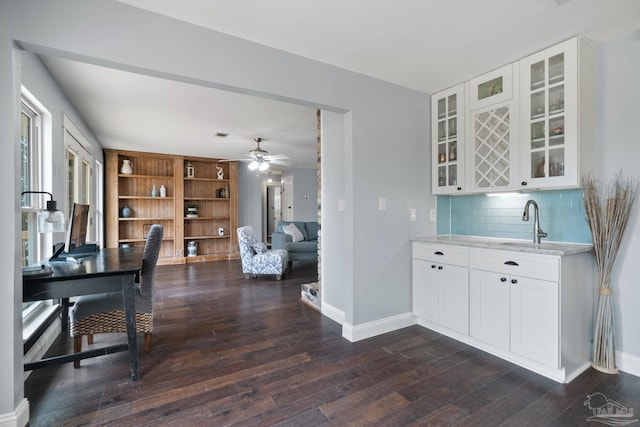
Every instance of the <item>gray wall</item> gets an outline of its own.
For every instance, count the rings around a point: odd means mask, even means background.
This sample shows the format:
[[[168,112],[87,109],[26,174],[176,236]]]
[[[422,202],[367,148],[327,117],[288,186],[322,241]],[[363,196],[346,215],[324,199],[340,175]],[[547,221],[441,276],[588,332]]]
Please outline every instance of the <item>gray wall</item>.
[[[625,175],[640,178],[638,163],[640,159],[640,30],[607,44],[597,51],[596,88],[596,144],[598,164],[596,176],[604,182],[609,182],[620,170]],[[625,355],[617,362],[635,363],[636,373],[640,372],[640,337],[636,331],[640,322],[640,311],[637,306],[640,299],[640,221],[640,198],[638,198],[633,209],[612,278],[616,349]]]
[[[0,264],[10,285],[2,288],[0,318],[3,325],[14,325],[0,336],[8,344],[0,352],[0,380],[12,385],[9,399],[0,397],[0,413],[11,411],[22,397],[20,320],[21,282],[17,251],[19,210],[16,174],[18,139],[17,116],[17,91],[21,79],[15,68],[20,67],[19,54],[10,42],[17,39],[25,49],[163,77],[287,101],[342,113],[350,112],[351,120],[348,135],[335,146],[345,157],[345,180],[341,183],[348,201],[344,233],[337,236],[327,229],[322,249],[353,260],[345,270],[335,272],[341,279],[339,286],[348,288],[354,299],[345,304],[345,317],[351,326],[410,312],[410,237],[430,229],[426,214],[435,202],[429,194],[429,99],[428,95],[198,27],[107,0],[62,0],[55,2],[25,1],[4,3],[0,23],[0,138],[6,145],[8,154],[0,160],[0,184],[11,191],[5,193],[9,199],[0,215],[0,232],[14,239],[15,248],[1,248]],[[377,212],[377,201],[380,194],[388,198],[389,210]],[[419,221],[409,224],[407,206],[418,208]],[[260,58],[261,68],[255,69],[256,58]],[[353,243],[344,246],[345,238]],[[324,282],[325,289],[333,284]]]
[[[318,205],[317,201],[318,185],[318,173],[316,169],[293,168],[283,172],[283,178],[289,176],[293,176],[293,220],[298,221],[317,221],[318,217]]]
[[[323,246],[326,239],[331,238],[336,240],[333,247],[338,244],[344,246],[338,251],[323,251],[320,274],[322,283],[330,283],[332,286],[323,286],[321,294],[323,312],[327,311],[329,304],[333,310],[344,312],[347,298],[346,292],[350,290],[346,282],[346,277],[343,272],[347,271],[351,261],[346,258],[350,253],[347,243],[348,239],[345,234],[346,212],[338,208],[341,200],[346,204],[345,189],[342,184],[345,179],[345,158],[340,148],[345,137],[345,115],[322,110],[321,115],[322,153],[321,172],[322,176],[321,195],[322,212],[321,245]]]
[[[103,161],[102,148],[36,56],[32,53],[15,51],[20,57],[14,64],[18,65],[12,77],[5,67],[0,72],[2,85],[1,93],[6,94],[7,85],[13,80],[17,103],[4,102],[0,109],[0,119],[6,132],[2,136],[4,156],[0,156],[3,168],[0,178],[4,189],[15,189],[15,196],[8,196],[13,191],[3,191],[6,206],[0,212],[0,218],[11,223],[1,232],[6,236],[17,236],[16,247],[7,247],[0,249],[0,253],[5,250],[2,261],[6,272],[4,285],[0,287],[0,304],[5,304],[0,315],[3,326],[0,330],[0,341],[6,343],[14,342],[16,346],[4,345],[0,350],[0,383],[3,391],[0,395],[0,415],[13,411],[23,396],[21,301],[22,297],[21,254],[19,245],[20,215],[20,202],[19,183],[20,169],[18,144],[19,138],[19,129],[17,121],[20,105],[20,83],[38,99],[52,116],[52,130],[51,149],[53,156],[51,190],[58,203],[58,209],[64,209],[65,199],[65,171],[66,166],[64,142],[63,113],[67,114],[91,144],[89,148],[94,160]],[[64,240],[64,232],[53,236],[53,242]],[[11,316],[11,321],[1,318],[6,315]],[[0,54],[7,55],[6,51],[0,48]],[[14,111],[7,114],[9,105]],[[14,324],[13,328],[6,326]]]
[[[239,190],[238,199],[238,226],[244,226],[248,225],[253,227],[255,234],[259,240],[262,240],[262,208],[261,204],[262,199],[263,177],[257,178],[255,172],[248,169],[246,162],[240,162],[238,166],[238,186]],[[236,232],[234,229],[232,232]]]

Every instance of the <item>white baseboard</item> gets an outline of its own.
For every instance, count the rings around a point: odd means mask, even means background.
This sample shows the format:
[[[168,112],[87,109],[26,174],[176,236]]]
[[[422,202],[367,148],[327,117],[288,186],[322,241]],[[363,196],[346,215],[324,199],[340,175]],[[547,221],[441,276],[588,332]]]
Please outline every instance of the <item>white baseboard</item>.
[[[325,302],[321,303],[321,310],[322,314],[334,321],[340,324],[344,324],[345,318],[345,312]]]
[[[616,362],[617,367],[620,371],[640,377],[640,357],[638,356],[618,351],[616,351]]]
[[[411,312],[402,314],[382,319],[354,326],[344,322],[343,327],[342,336],[352,342],[358,341],[407,327],[415,324],[414,316]]]
[[[22,427],[26,426],[29,420],[29,404],[27,399],[25,397],[19,404],[14,411],[10,413],[0,414],[0,427]]]

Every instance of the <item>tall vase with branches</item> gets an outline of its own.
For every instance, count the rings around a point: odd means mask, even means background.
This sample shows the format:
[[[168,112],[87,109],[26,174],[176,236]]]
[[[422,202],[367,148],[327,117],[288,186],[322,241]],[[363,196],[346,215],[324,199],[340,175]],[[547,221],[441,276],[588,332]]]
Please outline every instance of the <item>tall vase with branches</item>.
[[[606,373],[617,373],[615,358],[614,333],[614,323],[611,299],[612,292],[611,283],[611,275],[616,260],[623,236],[638,189],[637,179],[624,178],[620,172],[602,193],[599,189],[599,185],[590,175],[582,178],[582,184],[584,191],[584,202],[587,221],[592,235],[593,245],[593,253],[599,276],[598,302],[595,321],[593,346],[592,367]]]

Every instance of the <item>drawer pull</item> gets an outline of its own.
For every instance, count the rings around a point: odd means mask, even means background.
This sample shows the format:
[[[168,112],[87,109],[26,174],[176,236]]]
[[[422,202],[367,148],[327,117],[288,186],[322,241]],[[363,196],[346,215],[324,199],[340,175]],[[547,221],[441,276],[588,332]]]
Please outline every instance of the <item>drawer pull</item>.
[[[506,283],[507,279],[506,277],[502,277],[501,276],[500,281],[504,283],[505,281]]]
[[[436,268],[436,265],[431,265],[431,268],[434,269]]]
[[[519,266],[519,264],[513,261],[507,261],[503,264],[507,265],[514,266]]]
[[[438,266],[438,270],[442,270],[443,268],[443,266]]]
[[[433,255],[438,255],[442,256],[444,255],[443,252],[439,251],[437,251],[433,253],[435,254]]]
[[[516,279],[512,279],[511,282],[513,284],[517,284],[518,282],[518,280]]]

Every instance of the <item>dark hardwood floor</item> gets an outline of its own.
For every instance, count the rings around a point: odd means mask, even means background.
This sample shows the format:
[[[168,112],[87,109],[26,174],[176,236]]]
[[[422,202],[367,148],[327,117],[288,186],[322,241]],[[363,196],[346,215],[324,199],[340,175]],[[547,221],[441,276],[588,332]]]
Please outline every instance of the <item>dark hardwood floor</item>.
[[[598,392],[628,408],[640,411],[640,378],[628,374],[606,375],[591,369],[565,386],[421,327],[415,326],[355,343],[342,339],[340,326],[299,301],[301,284],[316,280],[316,266],[296,267],[283,281],[244,279],[238,260],[158,267],[155,301],[155,322],[151,353],[145,354],[140,343],[140,381],[130,381],[127,352],[85,360],[77,371],[69,364],[34,371],[25,383],[25,394],[30,403],[30,426],[111,425],[115,426],[332,425],[534,426],[577,426],[602,424],[586,421],[593,413],[584,403],[588,395]],[[60,336],[49,353],[71,351],[71,340]],[[98,335],[93,347],[125,340],[124,336]]]

